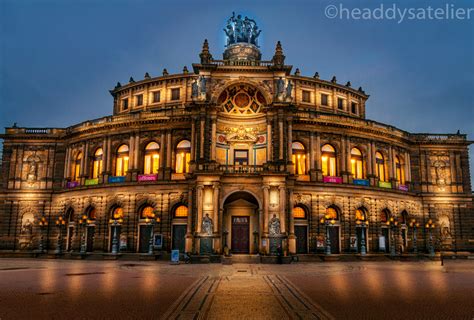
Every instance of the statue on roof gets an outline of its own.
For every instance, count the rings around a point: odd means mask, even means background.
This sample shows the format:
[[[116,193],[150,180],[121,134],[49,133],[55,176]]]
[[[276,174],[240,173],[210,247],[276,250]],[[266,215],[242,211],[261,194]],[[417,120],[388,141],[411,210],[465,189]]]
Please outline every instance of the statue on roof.
[[[252,44],[258,47],[257,39],[260,34],[261,30],[259,30],[255,20],[245,17],[243,20],[241,15],[235,16],[235,12],[233,12],[231,17],[228,20],[224,31],[227,37],[227,46],[238,43],[247,43]]]

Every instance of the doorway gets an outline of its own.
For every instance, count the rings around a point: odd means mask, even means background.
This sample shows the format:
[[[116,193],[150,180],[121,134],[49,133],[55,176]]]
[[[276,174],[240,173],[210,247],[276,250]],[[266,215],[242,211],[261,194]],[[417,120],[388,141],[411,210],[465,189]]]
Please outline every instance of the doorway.
[[[173,229],[172,230],[173,234],[172,243],[172,249],[175,250],[179,250],[180,253],[184,253],[185,249],[185,241],[187,225],[173,225]]]
[[[249,253],[249,240],[250,236],[249,231],[249,216],[232,216],[232,234],[231,247],[233,253]]]
[[[151,230],[151,225],[147,225],[145,224],[139,226],[139,250],[137,250],[141,253],[147,253],[149,249],[149,243],[151,235],[150,236]]]
[[[299,254],[306,254],[307,252],[308,245],[307,244],[307,226],[295,226],[296,246],[296,253]]]

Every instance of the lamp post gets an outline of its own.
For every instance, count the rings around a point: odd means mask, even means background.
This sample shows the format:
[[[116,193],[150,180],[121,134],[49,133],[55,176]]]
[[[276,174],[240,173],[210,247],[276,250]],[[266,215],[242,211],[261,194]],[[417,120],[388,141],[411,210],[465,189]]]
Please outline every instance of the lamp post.
[[[361,228],[361,255],[366,255],[367,251],[366,249],[365,232],[367,226],[368,226],[369,223],[364,217],[361,219],[356,220],[356,222],[357,226]]]
[[[58,235],[57,244],[55,252],[57,254],[61,254],[62,252],[62,231],[65,226],[65,221],[63,217],[61,216],[59,216],[55,223],[58,229]]]
[[[79,220],[79,224],[81,228],[82,231],[81,236],[81,241],[80,254],[86,254],[86,239],[85,230],[87,225],[89,221],[87,218],[87,215],[83,215]]]
[[[396,221],[393,217],[389,217],[391,218],[386,222],[387,227],[388,225],[390,229],[390,254],[392,257],[396,256],[396,238],[394,235],[396,228],[398,225],[398,221]]]
[[[44,251],[44,229],[47,227],[48,223],[48,222],[44,216],[42,216],[39,221],[38,223],[40,227],[40,238],[39,249],[40,253],[43,253]]]
[[[110,225],[111,223],[111,228],[113,229],[112,248],[112,252],[110,252],[114,255],[118,254],[118,244],[117,227],[120,226],[123,221],[124,220],[120,217],[115,217],[115,214],[113,218],[109,220]]]
[[[431,220],[433,219],[429,219],[425,226],[426,229],[428,229],[429,235],[429,252],[430,256],[434,256],[435,254],[434,245],[433,240],[432,231],[435,227],[435,223]]]
[[[154,228],[154,224],[157,223],[161,222],[161,221],[160,217],[156,216],[156,215],[154,211],[146,216],[145,221],[150,227],[150,237],[149,244],[148,255],[153,255],[153,242]]]
[[[326,231],[326,241],[325,254],[327,255],[331,255],[331,243],[330,239],[329,228],[335,224],[335,220],[330,217],[329,215],[325,215],[322,219],[321,217],[320,223],[325,225]]]
[[[419,227],[419,223],[417,221],[416,223],[416,219],[411,219],[409,226],[413,228],[413,250],[414,254],[418,254],[417,243],[417,228]]]

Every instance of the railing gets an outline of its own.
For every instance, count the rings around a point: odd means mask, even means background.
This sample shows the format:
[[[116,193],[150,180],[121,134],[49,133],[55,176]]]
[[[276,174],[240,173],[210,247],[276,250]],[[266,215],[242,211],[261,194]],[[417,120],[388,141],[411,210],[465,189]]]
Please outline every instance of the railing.
[[[464,134],[430,134],[420,133],[418,134],[412,134],[412,136],[415,140],[420,141],[439,141],[458,140],[466,140],[467,136]]]
[[[238,174],[251,174],[263,172],[263,166],[251,165],[223,165],[219,166],[219,171],[221,171],[225,173]]]
[[[48,134],[52,131],[48,128],[25,128],[25,133],[30,134]]]
[[[271,61],[255,61],[249,60],[251,61],[243,60],[214,60],[213,59],[212,64],[219,66],[260,66],[264,67],[273,66],[273,62]]]

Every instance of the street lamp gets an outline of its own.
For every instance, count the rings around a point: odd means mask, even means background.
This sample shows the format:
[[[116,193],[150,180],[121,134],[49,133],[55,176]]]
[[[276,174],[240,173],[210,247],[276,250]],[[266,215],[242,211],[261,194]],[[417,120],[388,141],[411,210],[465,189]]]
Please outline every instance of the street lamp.
[[[117,231],[117,227],[123,223],[123,215],[120,211],[118,212],[114,212],[112,217],[109,221],[113,230],[112,247],[112,254],[115,255],[118,253],[118,244]]]
[[[390,254],[392,257],[396,256],[396,238],[394,235],[396,228],[398,225],[398,221],[397,221],[392,217],[390,217],[390,218],[386,223],[387,226],[389,226],[390,230]]]
[[[146,224],[150,226],[150,235],[149,246],[148,255],[153,255],[153,242],[154,228],[154,224],[157,223],[161,222],[161,218],[158,216],[156,216],[155,212],[152,212],[148,214],[145,219]]]
[[[331,244],[329,232],[329,228],[334,225],[336,221],[333,219],[327,214],[322,218],[321,217],[320,223],[325,225],[326,231],[326,244],[325,253],[326,255],[330,255],[331,253]]]
[[[428,229],[429,235],[429,252],[430,256],[434,256],[435,254],[434,245],[433,240],[432,231],[435,227],[435,223],[431,220],[433,219],[429,219],[425,226],[426,229]]]
[[[365,221],[365,217],[360,218],[362,219],[357,219],[356,222],[357,226],[361,228],[362,228],[361,237],[361,255],[366,255],[367,251],[366,249],[365,232],[367,226],[368,226],[369,223],[366,219]]]
[[[44,216],[42,216],[39,221],[38,223],[40,227],[40,238],[39,249],[40,253],[43,253],[44,251],[44,231],[47,226],[48,226],[48,222]]]
[[[65,221],[63,217],[61,216],[59,216],[55,223],[58,229],[58,235],[57,244],[55,252],[57,254],[61,254],[62,252],[62,231],[65,226]]]
[[[81,237],[81,241],[80,254],[86,254],[86,239],[85,230],[87,225],[90,221],[89,219],[88,221],[87,215],[83,215],[79,220],[79,224],[82,230]]]
[[[417,221],[416,223],[416,219],[411,219],[409,226],[413,228],[413,248],[414,254],[418,254],[417,243],[417,229],[420,225]]]

